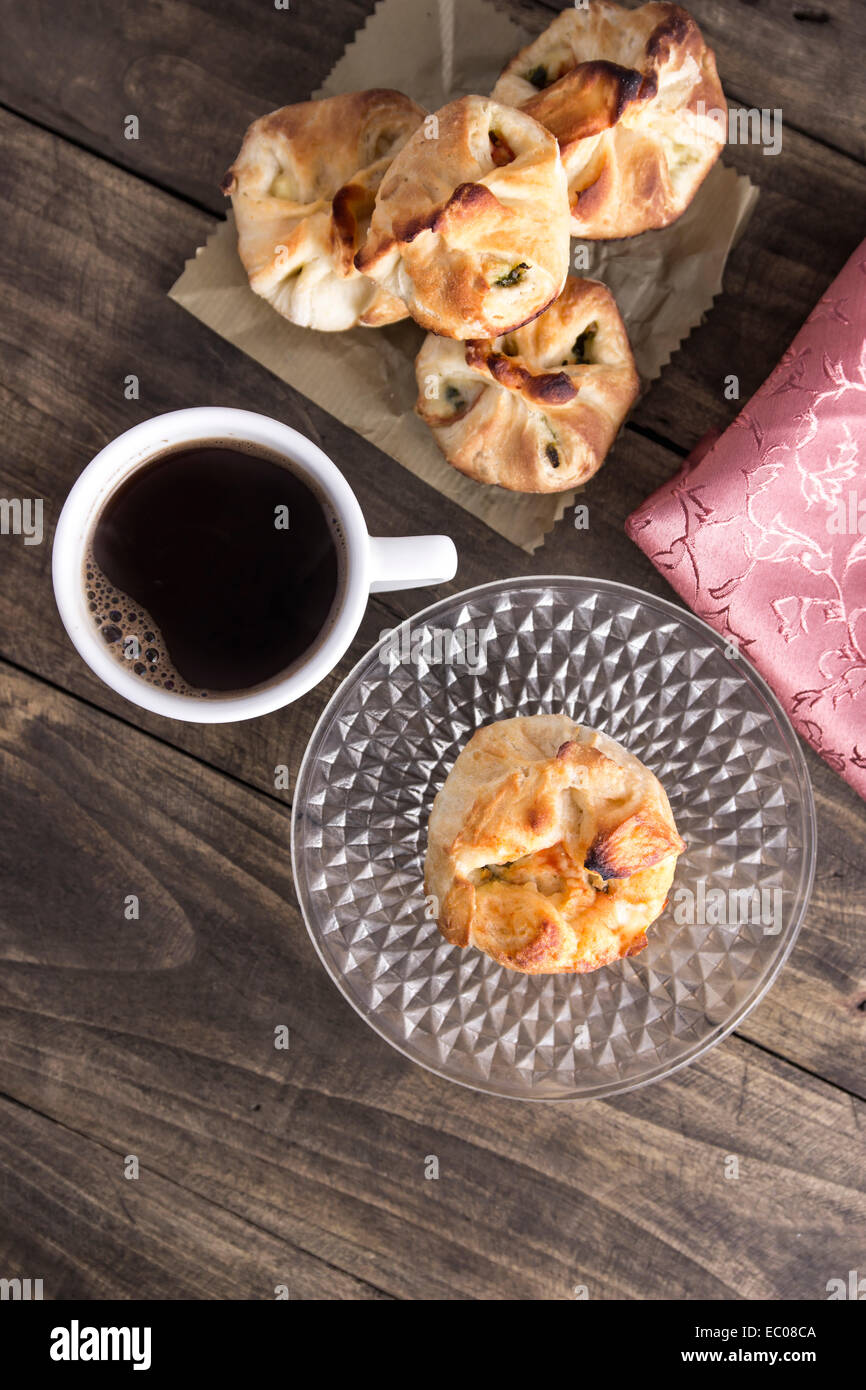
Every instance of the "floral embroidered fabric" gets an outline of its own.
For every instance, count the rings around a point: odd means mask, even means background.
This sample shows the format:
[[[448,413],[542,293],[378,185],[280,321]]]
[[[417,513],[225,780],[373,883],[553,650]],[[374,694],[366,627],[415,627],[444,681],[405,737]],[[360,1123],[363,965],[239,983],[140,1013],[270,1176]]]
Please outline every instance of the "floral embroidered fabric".
[[[732,660],[742,651],[772,685],[800,734],[866,798],[866,242],[862,243],[822,298],[771,375],[723,435],[695,449],[682,470],[627,519],[626,530],[696,613],[731,641]]]

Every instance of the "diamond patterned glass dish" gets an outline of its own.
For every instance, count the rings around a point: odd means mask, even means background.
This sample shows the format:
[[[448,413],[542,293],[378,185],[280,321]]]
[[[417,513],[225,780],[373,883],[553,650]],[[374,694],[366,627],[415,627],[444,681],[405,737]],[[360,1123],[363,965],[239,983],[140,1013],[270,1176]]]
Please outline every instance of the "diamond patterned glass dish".
[[[295,883],[312,941],[334,981],[368,1023],[409,1058],[456,1082],[506,1097],[549,1100],[604,1096],[661,1079],[726,1036],[768,989],[794,943],[811,890],[815,853],[814,805],[803,755],[788,720],[765,683],[721,638],[692,614],[654,596],[608,581],[563,576],[498,581],[433,604],[363,658],[326,707],[305,754],[295,794],[292,831]],[[687,852],[680,857],[668,908],[651,929],[644,952],[590,974],[528,977],[505,970],[477,950],[448,946],[427,916],[422,880],[427,818],[435,795],[474,728],[498,718],[560,711],[619,740],[655,772],[667,791]],[[745,912],[729,890],[765,893]],[[478,633],[487,659],[479,663]]]

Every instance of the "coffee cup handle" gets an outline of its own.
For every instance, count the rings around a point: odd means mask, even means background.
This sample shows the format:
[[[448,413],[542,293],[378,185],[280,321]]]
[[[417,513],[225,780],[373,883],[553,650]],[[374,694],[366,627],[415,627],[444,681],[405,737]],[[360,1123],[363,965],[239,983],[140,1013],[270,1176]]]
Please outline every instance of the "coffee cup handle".
[[[370,592],[395,591],[445,583],[455,576],[458,563],[457,551],[450,537],[443,535],[390,538],[370,537]]]

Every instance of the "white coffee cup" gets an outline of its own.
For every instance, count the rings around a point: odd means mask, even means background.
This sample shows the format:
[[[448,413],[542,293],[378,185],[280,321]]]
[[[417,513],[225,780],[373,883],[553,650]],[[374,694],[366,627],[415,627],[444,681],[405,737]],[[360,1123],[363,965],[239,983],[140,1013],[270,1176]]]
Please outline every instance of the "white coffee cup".
[[[230,722],[262,715],[289,704],[321,681],[342,658],[359,628],[370,593],[439,584],[454,578],[458,558],[452,540],[445,536],[382,538],[369,536],[357,498],[333,462],[312,441],[286,425],[254,412],[216,407],[200,407],[171,412],[139,424],[112,441],[87,465],[70,492],[57,523],[52,556],[53,583],[57,605],[67,632],[85,662],[110,687],[135,704],[168,717],[202,723]],[[107,650],[88,606],[84,580],[84,562],[95,524],[104,504],[130,474],[160,454],[184,444],[232,440],[254,445],[285,458],[293,471],[323,498],[344,544],[342,592],[321,639],[285,671],[263,685],[240,693],[187,696],[150,685]]]

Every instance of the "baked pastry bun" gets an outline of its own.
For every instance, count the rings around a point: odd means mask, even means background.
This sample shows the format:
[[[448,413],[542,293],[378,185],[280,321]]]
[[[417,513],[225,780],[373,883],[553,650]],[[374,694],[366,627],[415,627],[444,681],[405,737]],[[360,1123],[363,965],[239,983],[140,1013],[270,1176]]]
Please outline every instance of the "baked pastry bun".
[[[531,117],[483,96],[467,96],[444,107],[411,137],[395,159],[379,189],[368,239],[354,260],[357,267],[394,296],[403,299],[418,322],[432,332],[456,339],[495,336],[530,320],[558,296],[566,278],[569,256],[569,216],[566,183],[555,138]]]
[[[683,843],[676,829],[666,794],[655,776],[633,755],[605,734],[577,725],[564,714],[505,719],[477,730],[459,756],[436,800],[430,817],[424,891],[438,903],[438,925],[449,943],[480,948],[505,968],[530,974],[591,971],[645,948],[647,927],[662,913]]]
[[[424,111],[402,93],[378,88],[285,107],[257,120],[248,128],[239,155],[221,183],[223,192],[231,196],[238,230],[238,250],[253,289],[270,302],[283,316],[300,325],[328,331],[344,330],[357,325],[379,326],[408,316],[402,301],[358,273],[353,259],[365,238],[379,185],[394,155],[423,120]]]
[[[684,212],[723,147],[726,126],[708,113],[727,109],[714,58],[692,16],[672,3],[649,3],[630,11],[606,0],[589,0],[588,8],[566,10],[533,42],[508,64],[494,88],[494,98],[520,107],[557,135],[568,180],[573,236],[589,239],[626,237],[671,223]]]
[[[501,338],[460,343],[429,335],[415,361],[419,393],[416,410],[430,427],[443,454],[455,468],[482,482],[524,492],[557,492],[584,482],[599,469],[638,393],[639,381],[625,328],[611,293],[601,282],[570,277],[560,298],[531,324]]]

